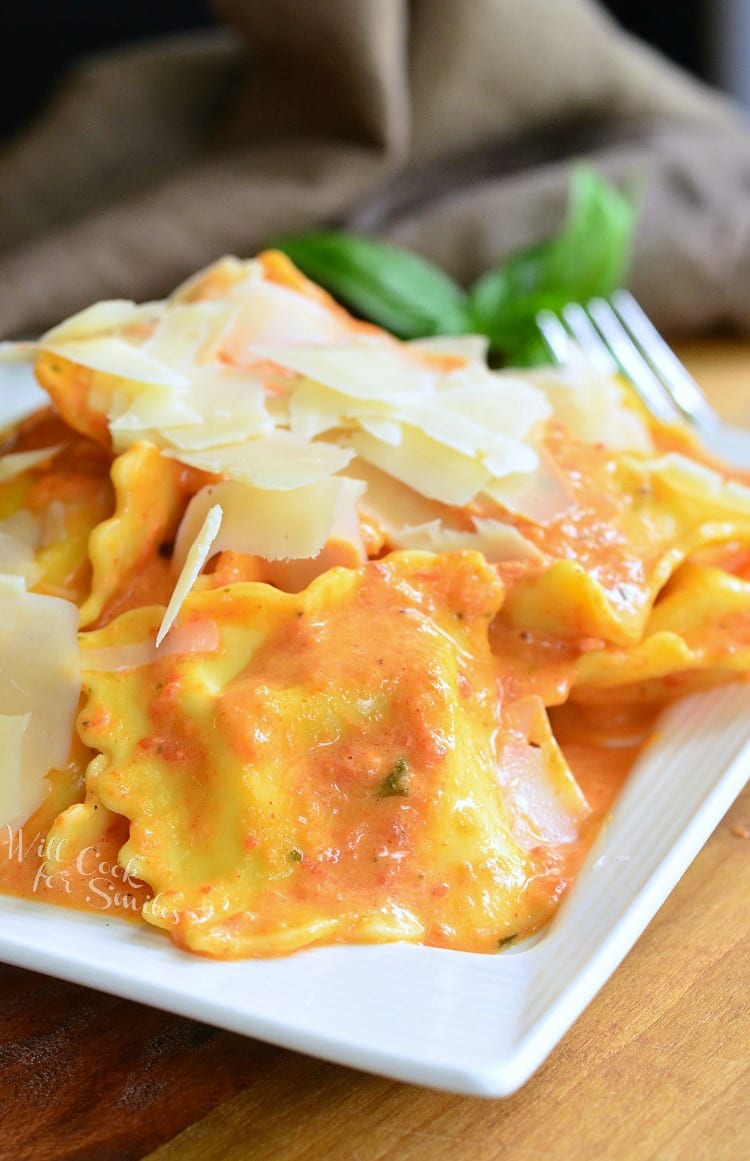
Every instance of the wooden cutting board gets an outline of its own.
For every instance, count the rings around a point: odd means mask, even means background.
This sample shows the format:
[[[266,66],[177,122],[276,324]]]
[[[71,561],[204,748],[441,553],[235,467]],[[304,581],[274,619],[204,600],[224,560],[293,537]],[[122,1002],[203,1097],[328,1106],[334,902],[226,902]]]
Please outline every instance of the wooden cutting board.
[[[505,1101],[458,1097],[358,1073],[43,976],[0,965],[0,1161],[129,1161],[147,1156],[166,1161],[415,1161],[572,1161],[646,1161],[743,1161],[750,1148],[750,787],[725,818],[628,957],[543,1066],[521,1091]],[[750,424],[750,343],[720,340],[683,346],[682,353],[707,391],[727,413]]]

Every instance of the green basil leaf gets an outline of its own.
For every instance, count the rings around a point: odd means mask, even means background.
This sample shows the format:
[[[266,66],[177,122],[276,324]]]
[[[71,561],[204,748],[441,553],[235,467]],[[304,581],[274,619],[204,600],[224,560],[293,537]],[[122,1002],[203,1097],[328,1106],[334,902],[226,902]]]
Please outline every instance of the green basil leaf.
[[[461,334],[471,329],[465,292],[444,272],[421,257],[402,248],[367,237],[336,231],[321,231],[276,240],[273,245],[284,252],[305,274],[363,317],[406,339],[442,334]]]
[[[542,360],[544,349],[537,332],[535,316],[542,309],[559,310],[569,301],[585,301],[596,296],[606,296],[623,283],[628,266],[636,213],[633,201],[597,175],[591,167],[582,164],[573,170],[568,215],[561,232],[550,241],[517,255],[504,265],[485,274],[469,290],[469,307],[473,329],[489,335],[493,352],[517,366]]]

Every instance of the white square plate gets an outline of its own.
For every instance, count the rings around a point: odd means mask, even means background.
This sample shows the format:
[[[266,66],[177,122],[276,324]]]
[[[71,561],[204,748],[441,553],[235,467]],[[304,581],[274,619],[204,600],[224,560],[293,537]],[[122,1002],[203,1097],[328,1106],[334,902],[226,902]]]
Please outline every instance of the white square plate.
[[[519,1088],[538,1067],[624,957],[741,790],[750,772],[750,685],[733,685],[685,700],[666,713],[657,741],[644,752],[579,877],[549,927],[533,940],[490,956],[403,945],[311,949],[280,959],[225,963],[206,960],[175,949],[164,934],[147,927],[0,896],[0,959],[327,1059],[406,1081],[464,1094],[502,1096]]]

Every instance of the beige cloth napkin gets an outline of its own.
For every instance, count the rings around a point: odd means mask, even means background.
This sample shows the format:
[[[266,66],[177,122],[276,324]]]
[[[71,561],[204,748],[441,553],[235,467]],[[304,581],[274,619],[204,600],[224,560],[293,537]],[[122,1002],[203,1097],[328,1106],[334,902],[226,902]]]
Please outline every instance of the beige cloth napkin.
[[[727,324],[750,329],[750,130],[738,110],[627,35],[591,0],[216,0],[216,30],[164,40],[82,61],[70,74],[34,125],[0,152],[0,336],[31,335],[97,298],[161,298],[183,277],[227,252],[249,257],[277,234],[325,223],[367,230],[417,249],[466,282],[517,249],[550,235],[562,220],[571,161],[586,156],[614,179],[638,184],[641,210],[630,284],[659,324],[675,331]]]

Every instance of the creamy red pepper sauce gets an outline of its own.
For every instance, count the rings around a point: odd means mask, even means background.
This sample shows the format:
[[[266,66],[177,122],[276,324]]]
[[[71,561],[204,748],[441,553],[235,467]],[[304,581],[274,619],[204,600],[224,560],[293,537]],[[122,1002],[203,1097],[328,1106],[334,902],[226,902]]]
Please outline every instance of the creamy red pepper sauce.
[[[116,815],[102,838],[62,871],[45,871],[45,840],[55,812],[48,804],[41,808],[23,829],[13,834],[0,830],[0,890],[7,894],[98,914],[139,921],[141,908],[153,894],[142,881],[128,876],[118,861],[119,852],[128,837],[128,821]],[[620,728],[608,738],[575,737],[575,722],[568,720],[559,740],[572,771],[591,807],[591,813],[583,825],[578,839],[567,848],[565,863],[555,868],[561,895],[575,878],[590,846],[602,826],[611,815],[618,795],[642,748],[640,735],[630,744],[623,744]]]

